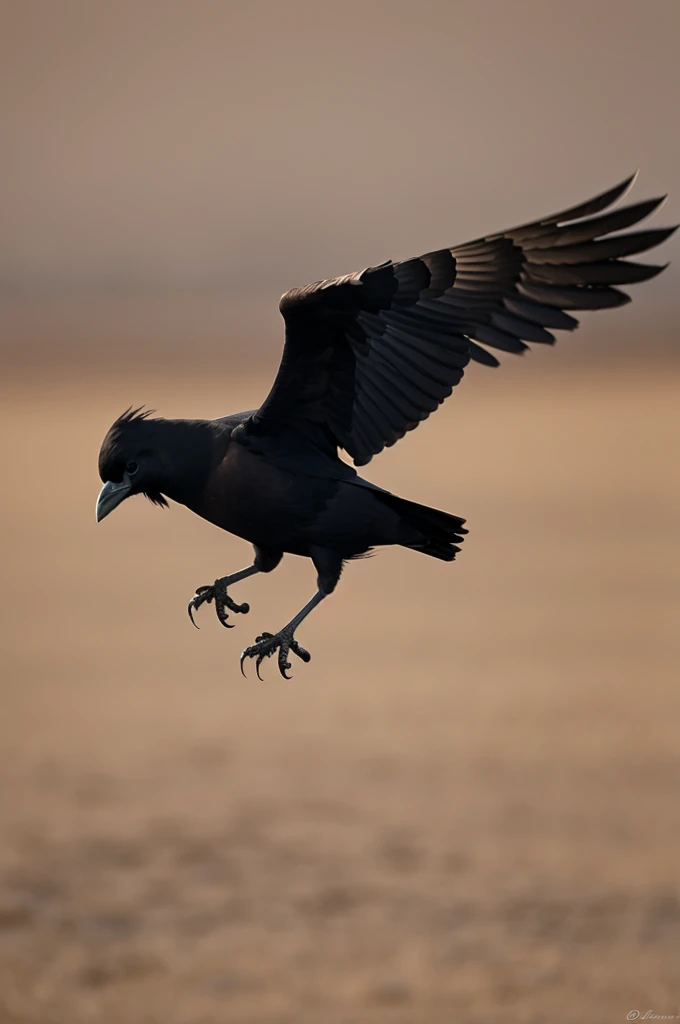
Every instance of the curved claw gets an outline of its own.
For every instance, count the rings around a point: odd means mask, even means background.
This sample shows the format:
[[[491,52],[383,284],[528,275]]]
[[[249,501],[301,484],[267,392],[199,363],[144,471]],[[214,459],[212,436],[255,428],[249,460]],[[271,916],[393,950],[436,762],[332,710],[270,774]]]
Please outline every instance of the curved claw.
[[[278,668],[281,675],[284,679],[288,680],[291,678],[286,673],[291,667],[291,663],[287,660],[291,645],[292,637],[290,640],[287,638],[282,638],[279,646],[278,657]]]
[[[204,603],[211,604],[214,600],[216,613],[219,623],[226,628],[233,628],[233,624],[227,621],[229,617],[227,608],[232,612],[245,614],[249,612],[250,606],[246,603],[238,604],[229,596],[226,585],[222,580],[226,578],[216,580],[213,585],[198,587],[195,594],[188,604],[188,613],[193,626],[199,628],[194,619],[194,614]]]
[[[256,675],[261,681],[260,667],[264,659],[270,657],[278,650],[277,660],[279,672],[284,679],[289,680],[293,677],[287,674],[292,667],[288,657],[291,651],[304,662],[308,663],[311,659],[311,655],[291,636],[285,631],[275,634],[265,632],[256,637],[255,644],[244,649],[241,655],[240,662],[241,673],[245,678],[244,663],[246,658],[256,658]]]
[[[214,587],[206,586],[198,587],[196,592],[188,604],[187,610],[191,621],[195,628],[200,629],[194,619],[194,611],[196,611],[205,603],[211,603],[214,597]]]

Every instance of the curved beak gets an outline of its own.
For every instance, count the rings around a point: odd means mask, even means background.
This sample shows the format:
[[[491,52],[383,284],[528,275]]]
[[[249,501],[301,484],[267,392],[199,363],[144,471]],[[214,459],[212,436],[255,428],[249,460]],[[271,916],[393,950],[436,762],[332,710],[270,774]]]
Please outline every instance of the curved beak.
[[[114,483],[110,481],[104,484],[98,496],[96,507],[96,520],[99,522],[118,506],[122,501],[130,495],[131,491],[131,483],[128,474],[125,473],[120,483]]]

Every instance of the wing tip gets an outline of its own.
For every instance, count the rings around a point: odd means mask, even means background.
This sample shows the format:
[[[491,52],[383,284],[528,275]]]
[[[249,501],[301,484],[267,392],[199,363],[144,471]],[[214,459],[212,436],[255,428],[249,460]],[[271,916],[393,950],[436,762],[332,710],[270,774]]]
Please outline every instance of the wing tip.
[[[668,193],[655,197],[649,200],[650,206],[652,203],[650,214],[655,213],[659,210],[664,206],[668,199]]]
[[[640,173],[639,167],[617,184],[601,193],[599,193],[583,203],[563,212],[564,222],[581,219],[592,215],[591,211],[586,208],[593,207],[592,212],[599,212],[619,203],[632,189]]]
[[[621,189],[619,198],[623,198],[634,186],[640,174],[640,168],[638,167],[625,179],[617,187]]]

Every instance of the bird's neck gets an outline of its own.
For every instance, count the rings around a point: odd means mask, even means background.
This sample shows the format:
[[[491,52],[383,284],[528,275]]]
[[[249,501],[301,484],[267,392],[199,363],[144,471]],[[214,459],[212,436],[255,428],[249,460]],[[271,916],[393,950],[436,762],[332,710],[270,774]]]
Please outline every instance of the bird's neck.
[[[162,427],[162,448],[165,463],[161,490],[168,498],[183,504],[190,504],[192,500],[204,487],[219,451],[223,447],[219,440],[224,436],[224,447],[228,446],[228,434],[220,424],[210,420],[164,420]]]

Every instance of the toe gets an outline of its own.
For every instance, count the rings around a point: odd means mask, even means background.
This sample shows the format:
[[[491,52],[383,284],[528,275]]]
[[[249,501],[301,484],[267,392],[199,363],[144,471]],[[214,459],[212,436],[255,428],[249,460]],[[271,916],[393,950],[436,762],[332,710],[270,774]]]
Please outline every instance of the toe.
[[[309,663],[311,660],[311,654],[307,650],[300,646],[300,644],[296,641],[294,639],[291,643],[291,650],[305,663]]]
[[[233,624],[228,622],[228,614],[216,601],[216,613],[218,620],[223,627],[227,628],[233,628]]]
[[[256,663],[256,673],[259,679],[263,679],[259,670],[264,660],[277,653],[277,665],[281,676],[288,681],[292,678],[288,674],[292,666],[289,657],[291,650],[304,662],[309,662],[311,658],[310,654],[297,643],[287,630],[281,633],[273,634],[268,632],[264,632],[256,637],[255,643],[251,646],[244,649],[241,655],[240,662],[241,673],[245,676],[244,666],[246,658],[254,658]]]
[[[291,668],[291,664],[287,659],[289,651],[289,644],[284,640],[279,647],[278,658],[278,667],[280,673],[285,680],[290,678],[286,673]]]

